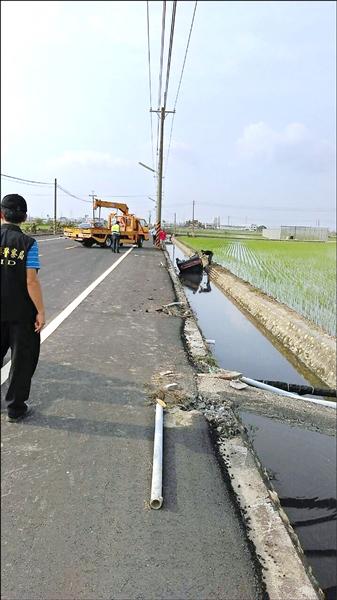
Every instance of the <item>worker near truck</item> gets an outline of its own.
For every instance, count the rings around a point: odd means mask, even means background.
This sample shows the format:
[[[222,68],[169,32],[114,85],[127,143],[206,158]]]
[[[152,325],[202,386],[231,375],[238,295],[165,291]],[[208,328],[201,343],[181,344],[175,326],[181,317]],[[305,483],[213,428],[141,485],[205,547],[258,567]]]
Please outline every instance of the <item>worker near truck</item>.
[[[154,245],[156,244],[156,228],[154,227],[152,227],[151,231],[150,229],[150,233],[152,237],[153,246]]]
[[[119,253],[119,249],[120,231],[120,226],[116,219],[113,219],[112,222],[111,230],[112,236],[112,252],[117,253]]]
[[[20,421],[31,413],[26,403],[29,397],[32,377],[34,373],[38,362],[40,349],[40,332],[45,323],[45,313],[41,289],[38,277],[38,271],[40,267],[38,246],[35,239],[25,234],[19,225],[27,219],[27,205],[25,199],[16,193],[4,196],[1,202],[1,365],[9,349],[11,350],[11,366],[9,374],[9,384],[5,399],[7,407],[7,421],[12,423]]]

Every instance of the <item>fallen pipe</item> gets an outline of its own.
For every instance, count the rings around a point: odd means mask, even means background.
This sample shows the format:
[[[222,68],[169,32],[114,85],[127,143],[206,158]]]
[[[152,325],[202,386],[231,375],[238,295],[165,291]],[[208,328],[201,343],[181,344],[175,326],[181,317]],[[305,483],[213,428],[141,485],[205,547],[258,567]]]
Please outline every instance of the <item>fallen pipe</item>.
[[[335,402],[303,397],[274,387],[260,382],[246,377],[241,377],[241,381],[245,383],[254,387],[279,394],[290,398],[299,399],[336,409],[337,404]]]
[[[162,490],[162,470],[163,448],[163,409],[161,405],[157,403],[156,407],[155,420],[154,445],[153,456],[153,466],[152,479],[151,492],[150,507],[153,509],[160,509],[163,503]]]
[[[319,388],[307,385],[293,384],[285,382],[265,380],[256,380],[262,383],[290,392],[295,393],[300,395],[309,394],[316,396],[337,398],[336,389],[328,388]]]

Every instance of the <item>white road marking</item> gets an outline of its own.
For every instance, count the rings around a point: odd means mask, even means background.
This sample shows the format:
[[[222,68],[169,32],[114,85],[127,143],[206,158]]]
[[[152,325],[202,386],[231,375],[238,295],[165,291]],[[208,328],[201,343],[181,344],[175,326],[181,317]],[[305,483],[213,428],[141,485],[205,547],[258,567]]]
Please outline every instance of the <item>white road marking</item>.
[[[79,246],[77,245],[73,245],[75,246],[67,247],[66,246],[65,250],[71,249]]]
[[[43,257],[43,255],[41,254],[39,254],[39,257]]]
[[[42,239],[41,240],[37,237],[38,238],[34,238],[38,243],[39,244],[43,242],[59,240],[60,239],[67,239],[62,236],[54,238]]]
[[[133,249],[132,246],[128,251],[123,254],[120,258],[92,283],[76,298],[52,321],[41,331],[41,344],[45,341],[78,306],[113,270],[124,260]],[[1,386],[8,378],[11,362],[12,361],[8,361],[5,366],[1,368]]]

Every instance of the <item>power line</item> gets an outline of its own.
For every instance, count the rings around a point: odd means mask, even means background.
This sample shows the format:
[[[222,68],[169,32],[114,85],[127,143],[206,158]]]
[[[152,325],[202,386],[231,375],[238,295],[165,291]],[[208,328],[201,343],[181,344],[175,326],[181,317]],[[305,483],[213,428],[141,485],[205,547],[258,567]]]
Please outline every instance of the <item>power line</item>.
[[[35,187],[40,187],[40,190],[42,184],[30,183],[26,183],[28,182],[13,179],[13,183],[15,183],[17,185],[21,185]],[[7,180],[6,179],[6,183],[11,183],[11,181]]]
[[[53,183],[49,182],[42,182],[33,180],[29,180],[17,177],[4,174],[1,174],[1,178],[2,177],[14,180],[31,184],[40,185],[54,185]]]
[[[186,62],[187,55],[189,47],[192,31],[194,23],[195,16],[197,5],[197,0],[196,0],[193,13],[189,34],[186,49],[181,73],[179,82],[173,110],[175,111],[179,94]],[[170,149],[171,144],[173,127],[175,115],[174,111],[172,119],[170,135],[168,149],[166,158],[165,175],[166,175],[167,168]]]
[[[45,182],[41,182],[33,180],[29,180],[4,174],[1,174],[1,177],[8,178],[16,181],[23,184],[24,183],[34,185],[54,185],[53,183]],[[58,184],[57,183],[57,188],[61,190],[65,194],[73,198],[81,201],[86,203],[90,203],[92,201],[83,199],[67,190]],[[150,194],[134,195],[122,195],[116,194],[114,195],[108,195],[102,197],[125,198],[143,198],[148,196]],[[34,194],[31,196],[40,197],[50,197],[48,195],[40,194]]]
[[[34,193],[29,195],[30,198],[38,198],[36,197],[43,198],[50,198],[52,196],[53,192],[53,190],[51,190],[50,194],[34,194]],[[58,197],[64,197],[67,195],[63,194],[58,194]]]
[[[153,118],[151,110],[152,108],[152,96],[151,73],[151,65],[150,42],[150,38],[149,15],[149,3],[147,0],[147,28],[148,50],[148,55],[149,77],[149,84],[150,106],[150,123],[151,133],[152,155],[152,165],[154,169],[155,167],[154,147],[153,132]]]
[[[161,43],[160,66],[159,79],[158,102],[158,109],[159,111],[161,106],[162,84],[163,60],[164,50],[165,30],[166,8],[166,0],[163,1],[162,24]],[[158,114],[157,131],[156,157],[158,157],[159,143],[159,123],[160,119]]]
[[[160,62],[159,86],[158,99],[158,108],[159,110],[161,106],[162,84],[163,61],[164,49],[165,27],[166,11],[166,0],[163,1],[162,23],[161,47]]]
[[[165,109],[166,107],[167,96],[168,90],[169,80],[171,61],[173,42],[176,12],[177,0],[173,1],[172,11],[171,26],[169,46],[167,65],[166,83],[164,97],[164,101],[163,105]]]
[[[278,211],[301,212],[305,210],[307,212],[319,212],[317,213],[326,212],[333,212],[333,209],[319,208],[314,208],[316,207],[308,208],[306,205],[305,209],[300,207],[286,206],[272,206],[250,205],[232,205],[224,203],[213,203],[198,201],[198,205],[203,206],[208,206],[209,208],[216,207],[221,208],[225,210],[229,209],[227,208],[240,210],[242,209],[246,210],[271,211]],[[169,205],[174,208],[176,206],[181,207],[190,206],[190,202],[184,202],[182,203],[176,202]]]
[[[103,199],[104,198],[141,198],[148,197],[149,194],[137,195],[121,195],[117,194],[111,195],[102,195],[98,194],[96,195]]]
[[[190,28],[188,40],[185,53],[181,74],[178,86],[178,88],[174,105],[174,110],[176,107],[178,98],[182,80],[183,75],[185,67],[187,55],[189,47],[192,31],[194,23],[195,15],[197,6],[197,2],[196,0],[192,19],[192,20]]]
[[[90,203],[91,205],[91,201],[89,200],[85,200],[73,194],[59,185],[60,184],[57,184],[57,188],[61,190],[66,194],[69,196],[74,198],[83,202]]]

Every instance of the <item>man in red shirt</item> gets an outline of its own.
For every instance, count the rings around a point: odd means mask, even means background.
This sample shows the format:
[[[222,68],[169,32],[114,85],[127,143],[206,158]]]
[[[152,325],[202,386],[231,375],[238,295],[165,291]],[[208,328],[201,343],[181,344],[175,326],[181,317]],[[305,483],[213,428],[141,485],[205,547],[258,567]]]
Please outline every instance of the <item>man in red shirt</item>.
[[[164,244],[164,242],[166,239],[166,233],[165,231],[161,229],[159,233],[159,238],[162,248]]]

